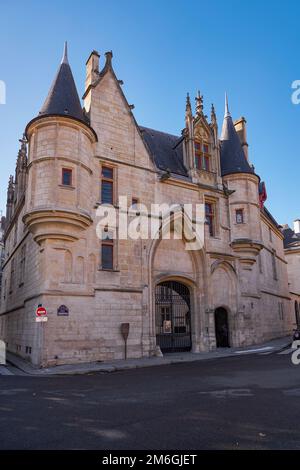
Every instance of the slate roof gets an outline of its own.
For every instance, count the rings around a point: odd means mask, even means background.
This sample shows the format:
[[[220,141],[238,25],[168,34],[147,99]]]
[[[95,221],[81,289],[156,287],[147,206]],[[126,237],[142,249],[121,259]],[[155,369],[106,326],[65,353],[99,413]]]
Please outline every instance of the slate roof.
[[[179,175],[188,176],[187,170],[184,164],[183,151],[183,138],[166,133],[144,127],[140,127],[143,138],[153,157],[156,165],[159,169],[172,172]],[[238,135],[236,131],[230,114],[227,109],[225,114],[220,142],[221,146],[221,172],[222,176],[233,173],[237,173],[241,172],[254,174],[254,170],[247,161]]]
[[[296,234],[288,225],[284,225],[282,229],[282,232],[284,236],[283,244],[284,242],[284,248],[290,248],[294,246],[300,246],[300,234]]]
[[[226,104],[225,113],[220,141],[221,146],[220,150],[221,170],[222,176],[234,173],[254,173],[253,168],[249,164],[246,158],[241,144],[240,139],[236,131],[233,123],[232,118],[228,110],[228,105],[226,99]]]
[[[275,226],[275,227],[280,229],[281,227],[281,226],[276,220],[265,206],[261,209],[262,211],[266,216]]]
[[[83,112],[78,94],[73,76],[68,60],[67,53],[67,47],[65,43],[64,55],[54,80],[52,84],[47,97],[39,113],[39,116],[54,115],[67,116],[86,122],[86,120]]]
[[[166,133],[140,126],[140,130],[143,138],[154,159],[156,165],[159,169],[183,176],[188,176],[187,170],[184,164],[183,155],[183,138]]]

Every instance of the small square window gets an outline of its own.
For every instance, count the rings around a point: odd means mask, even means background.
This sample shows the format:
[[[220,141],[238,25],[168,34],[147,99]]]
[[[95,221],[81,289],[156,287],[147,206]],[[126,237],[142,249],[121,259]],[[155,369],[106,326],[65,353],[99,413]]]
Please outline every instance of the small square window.
[[[67,186],[71,186],[72,184],[72,170],[70,169],[63,168],[62,171],[62,185]]]
[[[244,222],[244,213],[243,209],[237,209],[236,212],[236,223],[239,224],[243,224]]]

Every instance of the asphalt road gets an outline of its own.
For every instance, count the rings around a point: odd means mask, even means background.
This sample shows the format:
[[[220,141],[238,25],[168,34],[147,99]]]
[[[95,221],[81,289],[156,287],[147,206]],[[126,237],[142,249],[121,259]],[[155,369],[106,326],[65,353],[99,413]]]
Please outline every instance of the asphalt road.
[[[250,355],[174,365],[131,370],[106,374],[95,373],[83,376],[34,377],[24,376],[0,376],[0,449],[118,449],[122,450],[205,449],[300,449],[300,366],[291,365],[290,355],[271,354],[267,355]]]

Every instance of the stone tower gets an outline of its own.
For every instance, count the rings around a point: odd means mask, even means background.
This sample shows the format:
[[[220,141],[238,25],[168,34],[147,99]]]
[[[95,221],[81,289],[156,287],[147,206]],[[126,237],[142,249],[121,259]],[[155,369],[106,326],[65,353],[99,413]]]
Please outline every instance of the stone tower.
[[[243,144],[234,124],[229,110],[227,96],[226,94],[225,99],[225,112],[220,142],[221,166],[223,178],[224,188],[228,195],[229,211],[229,221],[231,229],[231,237],[230,244],[233,251],[239,259],[239,263],[238,267],[241,283],[241,294],[242,298],[239,305],[244,306],[244,313],[247,318],[253,308],[253,303],[258,297],[258,280],[256,259],[263,247],[260,221],[259,192],[259,186],[260,178],[254,172],[254,168],[249,164],[246,153],[243,148]]]
[[[67,45],[65,44],[63,57],[55,78],[39,115],[29,122],[26,128],[26,134],[29,144],[28,169],[28,187],[31,191],[26,200],[24,223],[32,233],[35,241],[41,244],[48,239],[56,240],[73,241],[78,239],[82,230],[90,226],[92,222],[90,211],[91,203],[89,190],[92,171],[91,166],[92,147],[97,138],[88,121],[82,109],[69,63],[67,53]]]

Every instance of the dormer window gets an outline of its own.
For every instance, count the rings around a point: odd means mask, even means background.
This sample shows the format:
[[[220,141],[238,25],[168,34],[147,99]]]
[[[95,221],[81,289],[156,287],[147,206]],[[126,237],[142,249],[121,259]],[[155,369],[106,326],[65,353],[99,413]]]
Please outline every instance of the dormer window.
[[[209,148],[209,144],[204,142],[196,141],[195,144],[195,165],[198,170],[210,171],[210,159]]]

